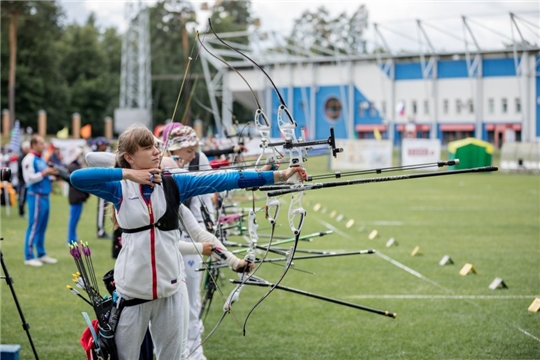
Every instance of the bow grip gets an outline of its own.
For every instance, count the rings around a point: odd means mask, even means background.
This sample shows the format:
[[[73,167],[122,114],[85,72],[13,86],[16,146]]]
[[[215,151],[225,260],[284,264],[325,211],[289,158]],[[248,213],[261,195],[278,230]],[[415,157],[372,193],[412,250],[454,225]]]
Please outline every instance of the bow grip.
[[[281,204],[280,204],[279,200],[275,199],[268,201],[265,208],[265,215],[266,219],[270,222],[271,225],[274,225],[278,216]]]
[[[291,215],[289,218],[289,224],[292,231],[295,236],[299,234],[303,226],[304,221],[306,214],[306,210],[300,207],[301,208],[294,209],[291,213]],[[298,223],[296,225],[294,219],[296,218],[299,217]]]

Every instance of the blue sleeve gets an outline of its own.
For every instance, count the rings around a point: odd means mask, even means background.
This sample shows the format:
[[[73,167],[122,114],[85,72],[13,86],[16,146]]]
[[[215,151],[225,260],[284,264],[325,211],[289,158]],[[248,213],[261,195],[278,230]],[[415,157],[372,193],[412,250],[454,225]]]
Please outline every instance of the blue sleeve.
[[[81,191],[90,193],[111,202],[115,205],[119,205],[122,198],[122,190],[120,181],[122,180],[122,168],[84,168],[73,172],[70,177],[71,184],[76,188]]]
[[[223,172],[204,175],[195,175],[191,173],[172,174],[178,186],[180,194],[181,202],[193,197],[199,195],[241,188],[257,187],[274,183],[274,173],[271,171],[258,172],[252,171],[245,171],[241,172]]]

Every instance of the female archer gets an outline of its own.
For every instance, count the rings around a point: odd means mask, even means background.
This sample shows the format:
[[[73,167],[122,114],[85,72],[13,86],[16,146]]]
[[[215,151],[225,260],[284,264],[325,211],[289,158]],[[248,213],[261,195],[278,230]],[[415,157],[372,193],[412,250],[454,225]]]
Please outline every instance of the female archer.
[[[186,346],[189,308],[182,255],[179,250],[179,234],[178,209],[180,203],[192,197],[202,194],[241,188],[262,186],[287,179],[297,173],[304,179],[308,176],[304,169],[292,167],[282,171],[252,171],[216,173],[204,175],[176,174],[162,176],[160,168],[161,152],[156,146],[152,132],[142,125],[134,125],[123,132],[119,137],[115,168],[86,168],[75,171],[71,176],[71,183],[80,190],[91,193],[112,203],[114,207],[114,222],[123,229],[122,240],[123,247],[116,262],[114,270],[117,294],[125,300],[139,299],[148,301],[123,309],[114,337],[120,360],[139,358],[140,345],[149,326],[158,359],[185,359],[187,352]]]

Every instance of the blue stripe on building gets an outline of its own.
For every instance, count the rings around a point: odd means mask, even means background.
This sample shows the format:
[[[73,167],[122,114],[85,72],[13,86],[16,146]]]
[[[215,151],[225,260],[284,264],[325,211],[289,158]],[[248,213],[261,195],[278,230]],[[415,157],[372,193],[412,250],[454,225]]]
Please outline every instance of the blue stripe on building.
[[[483,77],[487,77],[516,76],[516,70],[513,58],[501,58],[499,59],[486,59],[482,60],[482,73]],[[467,62],[464,60],[441,60],[436,62],[437,70],[437,78],[464,78],[468,77]],[[411,63],[395,64],[395,81],[423,79],[422,72],[422,67],[420,61]]]
[[[423,79],[422,72],[422,68],[419,62],[409,63],[395,64],[395,80],[406,80]]]
[[[459,78],[468,77],[467,64],[465,60],[459,60],[455,61],[449,60],[451,61],[437,61],[437,78]]]
[[[489,77],[512,76],[516,76],[516,71],[513,57],[507,59],[486,59],[482,60],[482,73],[483,77]]]

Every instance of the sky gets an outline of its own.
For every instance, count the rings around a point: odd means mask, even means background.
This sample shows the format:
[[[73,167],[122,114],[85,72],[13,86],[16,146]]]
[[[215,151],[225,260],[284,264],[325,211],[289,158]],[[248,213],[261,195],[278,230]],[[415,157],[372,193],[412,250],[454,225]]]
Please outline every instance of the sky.
[[[416,51],[426,48],[426,40],[420,34],[416,19],[420,19],[432,45],[439,51],[449,51],[466,48],[463,41],[464,35],[471,42],[470,36],[464,34],[464,26],[461,17],[466,17],[478,43],[482,50],[501,49],[504,43],[511,43],[512,37],[519,39],[519,31],[527,41],[540,46],[540,1],[476,1],[472,0],[452,1],[354,1],[334,0],[330,1],[302,0],[252,0],[252,13],[261,20],[261,31],[274,31],[287,36],[292,29],[294,21],[306,10],[314,11],[323,5],[334,17],[345,11],[350,16],[364,3],[369,11],[369,27],[366,31],[365,38],[371,46],[382,44],[381,37],[375,35],[372,24],[377,23],[384,40],[392,50],[405,49]],[[127,28],[124,19],[124,6],[127,1],[115,0],[59,0],[66,13],[68,22],[84,23],[90,12],[94,12],[99,26],[107,27],[112,26],[117,27],[122,33]],[[200,15],[199,24],[205,24],[208,13],[200,10],[203,0],[191,0]],[[516,13],[518,28],[512,27],[509,12]],[[157,0],[143,0],[150,5]],[[211,5],[214,1],[206,1]]]

